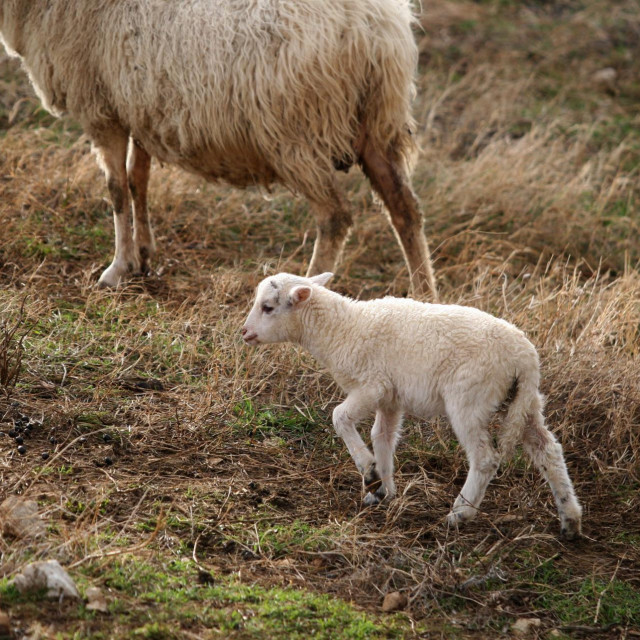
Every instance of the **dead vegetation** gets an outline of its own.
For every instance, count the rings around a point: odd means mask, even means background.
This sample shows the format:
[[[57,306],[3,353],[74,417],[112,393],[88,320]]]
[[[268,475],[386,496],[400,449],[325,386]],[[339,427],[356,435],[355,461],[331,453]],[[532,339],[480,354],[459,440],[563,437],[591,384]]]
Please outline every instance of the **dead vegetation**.
[[[540,351],[549,424],[561,440],[584,512],[584,539],[570,544],[559,541],[552,496],[528,462],[517,456],[490,486],[481,517],[460,532],[447,530],[443,520],[464,476],[464,459],[444,420],[408,424],[397,456],[399,498],[385,508],[361,510],[360,480],[330,428],[330,414],[340,395],[310,358],[287,347],[245,350],[238,335],[255,286],[267,270],[305,271],[314,230],[304,202],[277,190],[271,197],[205,184],[173,168],[153,167],[152,202],[158,246],[157,275],[110,294],[93,287],[111,256],[112,224],[102,178],[76,125],[44,115],[14,61],[0,60],[0,319],[11,332],[20,314],[21,364],[0,395],[0,432],[21,426],[27,453],[19,456],[13,439],[0,435],[0,499],[16,494],[37,500],[48,534],[37,541],[0,537],[0,608],[8,611],[18,637],[274,637],[308,637],[312,632],[268,628],[265,590],[291,587],[352,602],[379,625],[368,632],[314,630],[316,637],[509,637],[517,619],[537,619],[530,636],[638,637],[640,603],[640,290],[637,204],[640,186],[639,78],[640,21],[635,2],[432,2],[423,8],[418,133],[423,153],[413,181],[422,203],[443,301],[473,305],[504,317],[523,328]],[[405,295],[409,283],[400,252],[357,171],[345,178],[358,214],[336,287],[354,296]],[[32,559],[59,559],[82,587],[100,586],[110,601],[109,614],[87,613],[81,605],[34,603],[16,596],[7,581]],[[384,595],[397,590],[409,599],[404,613],[377,617]],[[616,70],[614,85],[594,82],[594,74],[607,67]],[[300,605],[300,617],[311,616],[310,605]]]

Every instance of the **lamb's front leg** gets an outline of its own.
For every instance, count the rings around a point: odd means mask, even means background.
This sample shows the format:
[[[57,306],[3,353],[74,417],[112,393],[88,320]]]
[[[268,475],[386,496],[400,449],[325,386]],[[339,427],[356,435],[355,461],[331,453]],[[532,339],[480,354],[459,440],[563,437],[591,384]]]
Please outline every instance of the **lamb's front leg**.
[[[349,394],[345,401],[335,408],[333,414],[333,422],[335,430],[345,443],[353,460],[363,477],[364,486],[366,491],[376,491],[381,485],[380,477],[377,471],[374,457],[362,439],[357,430],[357,424],[375,410],[376,399],[375,394],[359,390]]]
[[[371,436],[375,459],[375,468],[380,477],[381,485],[376,489],[366,494],[364,500],[366,505],[375,505],[385,498],[389,499],[394,497],[396,492],[395,483],[393,478],[394,468],[393,458],[400,431],[402,415],[399,411],[386,411],[379,409],[376,413],[376,418],[372,429]]]

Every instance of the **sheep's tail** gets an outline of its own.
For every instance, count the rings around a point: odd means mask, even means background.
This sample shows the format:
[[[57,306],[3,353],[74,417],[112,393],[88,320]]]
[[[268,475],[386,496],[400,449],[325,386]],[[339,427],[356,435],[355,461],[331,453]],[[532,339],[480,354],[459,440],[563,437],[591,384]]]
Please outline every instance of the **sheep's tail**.
[[[539,391],[540,375],[537,357],[525,368],[521,368],[516,374],[510,394],[515,390],[515,394],[510,403],[500,431],[499,446],[503,459],[507,459],[512,455],[516,445],[523,441],[525,430],[532,425],[544,425],[543,410],[544,398]]]

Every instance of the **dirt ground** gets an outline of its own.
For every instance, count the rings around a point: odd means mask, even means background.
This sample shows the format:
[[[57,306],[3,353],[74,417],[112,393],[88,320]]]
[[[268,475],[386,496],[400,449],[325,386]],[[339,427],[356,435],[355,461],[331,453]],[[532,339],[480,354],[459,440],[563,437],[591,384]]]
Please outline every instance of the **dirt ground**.
[[[360,476],[331,427],[331,413],[342,393],[311,357],[288,344],[249,350],[239,336],[256,285],[267,273],[306,271],[313,243],[314,221],[305,202],[278,188],[270,195],[211,185],[169,166],[153,165],[150,198],[158,247],[153,274],[112,292],[96,289],[97,279],[112,257],[113,229],[104,180],[78,124],[43,112],[17,60],[0,57],[0,502],[13,495],[35,500],[45,530],[39,537],[0,534],[0,603],[14,638],[353,638],[640,637],[640,291],[638,223],[640,188],[640,13],[635,1],[425,2],[415,31],[421,52],[415,112],[421,155],[412,181],[423,207],[442,301],[476,306],[521,326],[540,351],[548,423],[561,442],[584,512],[583,536],[572,543],[561,539],[552,495],[522,453],[501,467],[474,522],[456,532],[444,519],[465,478],[466,461],[445,420],[407,422],[396,458],[399,496],[389,505],[363,509]],[[357,218],[333,287],[355,298],[408,294],[408,277],[397,242],[358,170],[341,179]],[[11,581],[31,561],[55,558],[66,568],[84,597],[80,603],[19,594]],[[107,595],[107,613],[88,610],[85,595],[92,585]],[[396,591],[408,598],[399,613],[381,613],[383,595]]]

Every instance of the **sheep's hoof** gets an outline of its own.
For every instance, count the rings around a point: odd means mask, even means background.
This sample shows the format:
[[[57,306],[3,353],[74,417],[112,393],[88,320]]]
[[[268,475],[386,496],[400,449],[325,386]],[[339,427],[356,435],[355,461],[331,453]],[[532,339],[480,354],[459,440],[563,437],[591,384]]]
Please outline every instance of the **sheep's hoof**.
[[[382,483],[379,475],[376,468],[376,464],[377,463],[373,462],[364,474],[363,477],[364,490],[373,493],[377,492],[380,488]]]
[[[387,489],[381,485],[374,491],[367,492],[363,498],[363,502],[365,506],[374,506],[382,502],[387,498],[393,497],[393,495],[387,493]]]
[[[380,503],[382,499],[375,493],[369,492],[364,496],[363,501],[364,505],[368,507],[374,506]]]
[[[476,510],[470,507],[465,508],[459,508],[452,511],[447,515],[447,523],[451,526],[458,527],[462,525],[467,521],[471,520],[476,514]]]
[[[567,518],[562,521],[561,528],[561,536],[567,540],[573,540],[580,536],[581,528],[581,524],[579,519]]]

